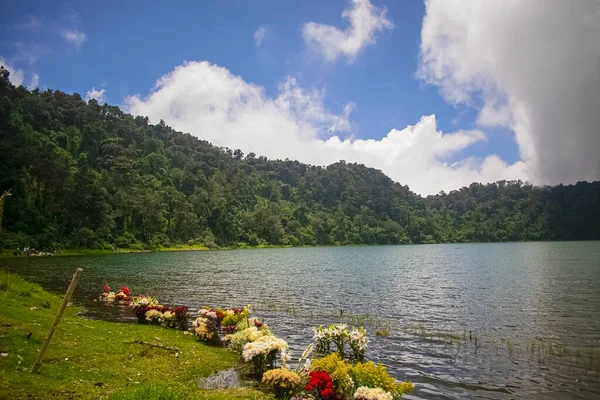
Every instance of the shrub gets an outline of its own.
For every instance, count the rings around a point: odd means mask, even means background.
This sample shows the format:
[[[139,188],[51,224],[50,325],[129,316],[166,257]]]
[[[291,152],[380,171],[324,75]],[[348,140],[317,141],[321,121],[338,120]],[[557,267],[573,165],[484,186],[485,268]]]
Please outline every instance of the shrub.
[[[33,238],[21,232],[13,233],[3,232],[0,236],[0,248],[15,250],[18,248],[21,249],[24,247],[29,247],[33,246],[34,242]]]
[[[155,233],[150,240],[150,246],[154,249],[162,247],[170,247],[171,245],[169,238],[163,233]]]

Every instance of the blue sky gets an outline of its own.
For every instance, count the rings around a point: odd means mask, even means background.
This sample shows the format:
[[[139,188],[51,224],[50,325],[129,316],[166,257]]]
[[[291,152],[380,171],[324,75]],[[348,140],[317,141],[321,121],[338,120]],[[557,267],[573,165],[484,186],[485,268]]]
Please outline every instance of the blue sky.
[[[490,104],[494,115],[504,121],[500,110],[511,105],[511,93],[499,86],[491,92],[479,80],[482,71],[469,71],[465,83],[459,58],[444,66],[456,75],[432,68],[447,61],[439,54],[425,63],[424,50],[469,51],[469,41],[456,32],[458,50],[447,45],[440,37],[449,33],[436,22],[440,14],[446,17],[454,11],[432,0],[429,5],[429,23],[423,1],[348,0],[316,1],[231,1],[211,2],[182,1],[171,4],[143,1],[108,2],[76,1],[67,2],[2,0],[0,59],[22,77],[23,84],[80,93],[83,97],[92,89],[102,91],[102,100],[137,114],[148,114],[153,121],[163,118],[174,127],[227,146],[279,158],[289,157],[323,165],[341,158],[373,165],[424,194],[453,189],[475,180],[484,181],[519,178],[536,180],[520,150],[525,142],[516,130],[516,110],[510,109],[512,117],[501,123],[481,123],[482,110]],[[419,140],[423,148],[373,151],[348,145],[358,139],[374,139],[373,146],[390,147],[381,140],[393,130],[403,131],[408,126],[418,126],[423,116],[435,115],[435,123],[427,125],[431,138]],[[285,139],[278,148],[261,142],[260,132],[271,118],[279,118],[281,129],[294,125],[289,134],[306,141],[320,139],[321,150],[298,152],[286,150]],[[196,103],[207,120],[218,118],[210,112],[239,107],[235,113],[213,126],[186,115],[193,112]],[[352,33],[353,22],[341,15],[346,11],[373,28],[365,37]],[[359,44],[346,52],[327,28],[346,33]],[[189,94],[189,86],[215,85],[214,90]],[[254,106],[230,93],[240,90],[252,99]],[[232,126],[232,120],[243,120],[253,128],[246,133],[243,126]],[[410,146],[408,132],[396,141],[397,146]],[[485,71],[496,86],[499,74],[490,67]],[[425,158],[428,162],[410,164],[407,154]],[[485,158],[495,155],[494,166],[486,172]],[[161,77],[170,77],[161,90],[153,87]],[[211,77],[218,67],[227,70],[227,76]],[[320,24],[313,36],[307,33],[309,23]],[[184,66],[183,62],[209,62],[202,67]],[[293,79],[288,91],[282,92],[281,84]],[[264,33],[259,44],[254,36],[260,28]],[[343,121],[341,129],[331,128],[333,121]],[[425,22],[434,34],[424,37]],[[262,94],[252,94],[251,84],[260,88]],[[343,143],[325,143],[332,135]],[[212,103],[203,101],[210,95],[218,96]],[[398,170],[411,169],[412,178]],[[269,109],[272,102],[279,103],[276,111]],[[476,9],[471,23],[478,24]],[[230,134],[224,129],[235,130],[240,136]],[[326,154],[335,153],[319,158],[312,153]],[[260,136],[248,141],[253,132]],[[181,65],[180,75],[173,72]]]

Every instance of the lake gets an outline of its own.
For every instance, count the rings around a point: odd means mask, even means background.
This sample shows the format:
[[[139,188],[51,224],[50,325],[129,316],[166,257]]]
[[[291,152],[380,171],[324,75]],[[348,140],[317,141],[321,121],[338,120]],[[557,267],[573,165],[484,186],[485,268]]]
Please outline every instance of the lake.
[[[311,326],[342,321],[366,326],[371,340],[366,357],[385,364],[392,375],[401,380],[412,380],[417,388],[407,399],[447,399],[470,398],[499,399],[525,398],[595,399],[600,397],[600,242],[526,243],[422,245],[414,246],[338,247],[120,254],[95,256],[13,259],[0,259],[0,266],[54,291],[64,291],[75,268],[80,265],[84,270],[74,300],[87,308],[86,315],[91,318],[134,319],[129,311],[94,301],[106,283],[115,288],[126,285],[135,293],[153,294],[165,305],[187,304],[193,312],[202,305],[221,306],[253,305],[254,314],[265,319],[275,333],[289,342],[296,358],[311,341]],[[375,329],[389,327],[389,337],[375,336]]]

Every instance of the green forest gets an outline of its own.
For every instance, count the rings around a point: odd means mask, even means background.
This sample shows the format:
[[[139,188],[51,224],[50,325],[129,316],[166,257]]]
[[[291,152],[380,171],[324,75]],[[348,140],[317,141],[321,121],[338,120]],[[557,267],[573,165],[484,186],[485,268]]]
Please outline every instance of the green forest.
[[[79,95],[50,90],[30,90],[10,84],[8,70],[0,69],[0,193],[11,188],[13,194],[5,202],[0,248],[10,249],[23,248],[155,249],[183,244],[209,247],[279,245],[414,244],[425,243],[600,239],[600,182],[538,187],[519,181],[503,181],[487,184],[474,183],[453,192],[423,197],[375,169],[342,161],[325,167],[313,166],[290,160],[274,160],[233,149],[217,147],[192,135],[175,131],[163,121],[152,125],[147,118],[124,113],[117,107],[91,100],[86,103]]]

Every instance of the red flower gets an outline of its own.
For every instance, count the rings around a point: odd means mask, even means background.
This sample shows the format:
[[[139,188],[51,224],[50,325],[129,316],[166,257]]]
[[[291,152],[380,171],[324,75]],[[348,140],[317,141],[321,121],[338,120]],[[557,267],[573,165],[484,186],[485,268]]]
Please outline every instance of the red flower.
[[[323,371],[311,371],[309,374],[310,379],[309,384],[304,388],[308,391],[315,391],[318,393],[314,393],[320,398],[327,399],[336,399],[333,390],[333,384],[331,376],[327,372]]]
[[[175,313],[179,315],[183,315],[187,313],[188,311],[188,307],[184,306],[178,306],[180,307],[176,307],[174,311],[175,311]]]
[[[110,293],[110,288],[107,284],[106,286],[105,284],[104,291],[108,293],[109,291]]]
[[[130,296],[130,289],[129,291],[128,287],[125,286],[121,288],[121,290],[126,296]]]

